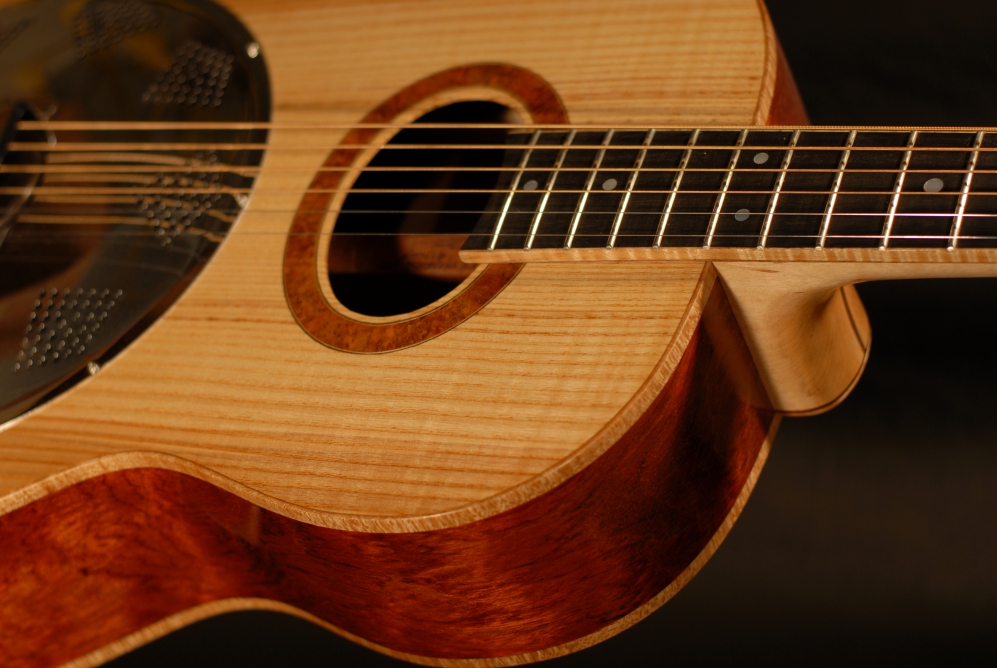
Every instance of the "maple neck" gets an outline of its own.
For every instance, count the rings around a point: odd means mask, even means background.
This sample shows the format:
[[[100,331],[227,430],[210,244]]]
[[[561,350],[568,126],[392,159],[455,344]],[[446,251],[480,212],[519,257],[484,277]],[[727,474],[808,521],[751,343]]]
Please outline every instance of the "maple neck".
[[[994,261],[997,257],[997,132],[980,129],[799,128],[754,127],[741,129],[548,129],[512,134],[501,187],[460,253],[464,260],[476,262],[588,259],[834,259],[944,261]]]

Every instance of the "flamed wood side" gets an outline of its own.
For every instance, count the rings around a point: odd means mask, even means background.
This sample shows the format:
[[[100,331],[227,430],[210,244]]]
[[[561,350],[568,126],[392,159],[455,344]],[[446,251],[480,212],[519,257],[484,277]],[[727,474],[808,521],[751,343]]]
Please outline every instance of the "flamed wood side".
[[[643,416],[597,461],[556,488],[512,510],[467,525],[434,531],[395,534],[339,531],[308,525],[264,509],[189,475],[147,467],[115,472],[73,485],[0,518],[0,542],[11,554],[0,567],[5,602],[0,608],[0,654],[6,667],[54,665],[90,652],[187,608],[225,598],[261,598],[281,601],[395,655],[430,663],[443,659],[498,658],[478,665],[521,663],[592,643],[604,629],[651,602],[655,607],[676,590],[670,584],[700,566],[732,524],[756,478],[775,422],[772,410],[751,405],[765,396],[720,285],[716,283],[681,363]]]
[[[572,122],[665,125],[760,124],[800,105],[772,99],[793,89],[778,80],[778,45],[762,6],[754,0],[577,2],[520,1],[500,3],[227,0],[224,4],[244,21],[263,47],[273,82],[275,128],[256,192],[235,229],[197,281],[164,317],[98,374],[0,431],[0,587],[0,664],[37,667],[72,660],[89,667],[202,615],[238,607],[288,606],[384,652],[436,664],[511,664],[563,654],[618,632],[664,602],[698,570],[730,529],[760,470],[777,422],[713,268],[701,261],[526,266],[475,315],[429,341],[381,355],[359,355],[327,347],[308,334],[291,314],[283,287],[284,241],[304,191],[344,131],[295,131],[295,121],[350,125],[414,82],[457,66],[499,62],[537,73],[559,97]],[[282,151],[307,140],[315,150]]]

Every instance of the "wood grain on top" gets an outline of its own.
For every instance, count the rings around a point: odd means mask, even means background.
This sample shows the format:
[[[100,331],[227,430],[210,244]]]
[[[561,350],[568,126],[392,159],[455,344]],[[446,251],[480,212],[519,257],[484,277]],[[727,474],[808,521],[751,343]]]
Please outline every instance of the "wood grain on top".
[[[391,95],[435,72],[476,63],[508,63],[540,74],[555,90],[574,122],[632,122],[665,125],[764,122],[772,93],[763,85],[770,60],[767,23],[754,0],[579,2],[512,1],[507,3],[246,1],[224,3],[245,21],[262,46],[273,81],[275,131],[253,199],[232,233],[197,281],[165,316],[96,376],[0,432],[0,509],[9,510],[89,475],[156,460],[199,475],[256,502],[322,524],[365,530],[412,530],[445,526],[496,513],[550,489],[603,452],[634,423],[676,364],[681,348],[670,347],[699,283],[702,263],[527,267],[476,316],[420,346],[382,355],[362,356],[334,351],[312,339],[295,321],[285,301],[282,277],[284,239],[303,192],[344,131],[287,128],[293,122],[355,123]],[[282,150],[308,143],[314,150]]]

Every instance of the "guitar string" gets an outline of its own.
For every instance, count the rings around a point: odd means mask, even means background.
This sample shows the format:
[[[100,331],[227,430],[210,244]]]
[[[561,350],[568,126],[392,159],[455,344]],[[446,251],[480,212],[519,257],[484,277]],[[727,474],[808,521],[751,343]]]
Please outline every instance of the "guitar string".
[[[107,215],[88,216],[76,214],[66,215],[36,213],[19,216],[15,221],[22,224],[18,234],[27,238],[39,234],[45,236],[50,233],[41,231],[54,225],[73,227],[73,237],[114,237],[155,233],[157,219],[139,216]],[[231,216],[229,220],[214,218],[230,227],[206,230],[198,224],[212,218],[193,218],[179,231],[196,233],[201,230],[218,236],[218,240],[226,236],[251,237],[257,236],[300,237],[377,238],[487,238],[492,236],[492,230],[478,232],[473,230],[456,232],[436,231],[365,231],[325,229],[297,234],[286,229],[274,230],[251,229],[259,222],[249,222],[232,228],[235,216]],[[844,233],[834,229],[827,238],[834,241],[853,239],[882,239],[882,223],[885,213],[869,214],[850,214],[846,216],[856,224],[869,226],[873,229],[866,233],[852,229]],[[937,222],[945,225],[945,231],[925,229],[896,231],[890,236],[894,241],[925,240],[951,240],[949,229],[952,220],[950,216],[935,216]],[[729,230],[722,228],[713,235],[718,239],[740,239],[757,241],[760,232],[757,220],[747,229]],[[806,240],[808,245],[813,246],[818,235],[815,230],[785,230],[771,236],[786,240]],[[997,236],[975,232],[960,234],[960,242],[979,241],[987,247],[997,240]],[[624,229],[617,235],[622,238],[653,240],[656,235],[649,231],[638,232]],[[678,231],[667,235],[667,239],[703,238],[704,231]],[[555,231],[538,231],[536,237],[564,240],[565,231],[559,229]],[[609,230],[589,231],[576,231],[576,237],[606,238]],[[697,225],[702,224],[706,213],[675,212],[680,223],[696,216],[701,217]],[[502,236],[508,239],[524,237],[525,231],[511,230]],[[990,219],[997,216],[991,214],[972,216],[972,220]],[[780,224],[792,224],[792,218],[780,218]],[[121,227],[144,229],[132,231]],[[857,221],[862,217],[869,218],[864,221]],[[839,220],[838,226],[846,223]]]
[[[478,238],[485,240],[491,237],[491,233],[451,234],[347,233],[314,233],[305,235],[282,232],[229,233],[192,227],[184,230],[185,234],[205,236],[218,243],[228,236],[271,236],[281,238],[297,237],[378,238],[414,238],[461,237],[465,239]],[[791,249],[814,250],[819,235],[815,232],[807,235],[769,234],[770,245],[760,251]],[[758,233],[718,233],[714,236],[716,248],[736,248],[756,250]],[[666,234],[660,250],[691,247],[702,250],[699,246],[706,233]],[[834,247],[877,250],[883,234],[868,234],[828,235],[828,241],[845,242],[870,242],[869,247],[859,246],[850,247],[845,245]],[[934,235],[909,235],[895,234],[891,236],[892,242],[940,242],[945,245],[952,239],[948,232]],[[554,246],[525,249],[519,246],[496,248],[500,251],[562,250],[565,234],[536,233],[536,239],[551,239],[557,241]],[[111,234],[106,233],[74,234],[78,237],[109,237],[122,238],[147,236],[141,232],[118,232]],[[989,244],[997,240],[997,236],[971,235],[961,235],[960,242],[977,242]],[[618,239],[647,241],[656,239],[655,233],[639,234],[620,233]],[[946,245],[917,247],[903,246],[886,249],[887,253],[896,250],[923,250],[928,251],[945,249]],[[588,233],[576,233],[575,239],[599,239],[600,246],[609,235],[608,231],[600,234]],[[960,247],[958,251],[992,251],[994,246],[982,245],[974,247]],[[744,245],[732,245],[716,244],[716,241],[740,240]],[[526,232],[520,232],[503,238],[526,239]],[[778,245],[779,240],[787,242],[805,241],[807,243],[784,246]],[[648,243],[636,246],[617,245],[621,248],[652,248]],[[35,236],[30,233],[22,233],[22,239],[29,240]],[[681,244],[683,240],[693,241],[689,246]],[[131,225],[141,226],[145,221],[137,221]],[[484,249],[473,248],[467,250],[480,251]]]
[[[248,231],[234,230],[226,234],[280,236],[423,237],[455,237],[492,236],[492,231],[477,232],[473,231],[456,232],[430,231],[348,231],[326,230],[314,232],[300,233],[279,230],[267,231],[258,230]],[[83,216],[71,215],[27,214],[27,223],[41,225],[69,225],[83,227],[93,225],[118,225],[149,226],[152,221],[140,216]],[[828,238],[882,238],[882,231],[875,233],[863,233],[831,234]],[[924,232],[915,234],[895,234],[892,238],[951,238],[949,233],[929,234]],[[750,230],[717,232],[716,237],[758,237],[757,232]],[[784,238],[816,238],[819,234],[815,231],[802,233],[782,233],[777,236]],[[654,231],[642,232],[621,232],[619,236],[640,237],[654,237]],[[963,239],[996,239],[997,235],[975,234],[959,237]],[[686,232],[665,235],[679,237],[703,237],[703,232]],[[576,236],[605,237],[609,231],[595,232],[579,232]],[[551,232],[538,232],[536,236],[564,237],[564,231]],[[676,213],[680,215],[708,217],[710,212]],[[526,231],[511,231],[504,236],[510,237],[525,236]],[[103,235],[108,233],[96,230],[93,234]],[[946,216],[944,221],[949,222],[952,216]],[[990,214],[982,217],[992,218],[997,216]],[[880,218],[886,215],[881,213],[875,215]],[[813,216],[822,216],[822,214],[809,214]],[[606,217],[612,213],[602,213]],[[853,217],[857,214],[848,214]]]
[[[17,124],[18,131],[54,131],[85,130],[98,131],[199,130],[258,130],[295,129],[306,130],[339,129],[509,129],[566,131],[575,130],[629,130],[645,132],[653,127],[660,132],[691,132],[694,128],[690,126],[657,126],[631,123],[613,124],[584,123],[492,122],[428,122],[414,121],[402,123],[386,122],[240,122],[180,121],[124,121],[22,120]],[[943,126],[829,126],[813,125],[802,126],[734,125],[719,125],[700,128],[708,132],[739,132],[744,129],[765,133],[791,132],[798,129],[804,132],[848,132],[852,130],[871,133],[907,133],[915,129],[925,132],[942,133],[956,133],[997,132],[997,127]]]
[[[255,193],[278,194],[333,194],[337,193],[360,194],[480,194],[494,193],[532,195],[543,194],[535,190],[429,188],[274,188],[262,187],[176,188],[162,187],[128,188],[81,186],[72,187],[60,186],[0,187],[0,195],[125,195],[129,196],[150,195],[250,195]],[[623,194],[620,190],[593,189],[589,190],[581,189],[554,190],[554,194],[573,194],[586,193],[609,196]],[[901,195],[930,198],[957,197],[959,193],[945,192],[931,192],[904,190]],[[881,190],[841,190],[838,195],[869,196],[894,195],[893,191]],[[829,195],[827,190],[791,190],[783,188],[782,195]],[[729,190],[730,195],[773,195],[775,190]],[[720,190],[690,190],[679,190],[679,195],[720,195]],[[645,190],[634,190],[634,194],[669,194],[671,190],[649,189]],[[973,191],[969,195],[979,197],[997,196],[997,191]]]
[[[139,190],[119,188],[107,189],[105,194],[123,196],[142,194],[176,194],[180,195],[201,194],[249,194],[253,192],[292,192],[302,194],[321,192],[336,193],[340,189],[294,189],[290,191],[280,191],[258,187],[254,189],[218,188],[148,188]],[[176,124],[139,124],[97,123],[36,123],[26,122],[21,126],[25,129],[67,129],[72,127],[78,129],[125,129],[129,130],[174,128],[191,129],[191,125],[186,123]],[[336,148],[360,147],[365,148],[377,147],[382,149],[419,148],[426,150],[448,150],[455,147],[474,149],[493,148],[497,150],[514,151],[522,147],[506,144],[488,146],[480,144],[460,145],[449,145],[433,144],[427,145],[366,143],[368,144],[340,145]],[[512,127],[535,129],[542,126],[535,124],[513,126],[505,124],[366,124],[362,127],[380,128],[419,129],[451,128],[463,130],[486,127],[508,129]],[[348,192],[371,194],[406,193],[412,194],[424,192],[462,194],[493,192],[508,193],[508,189],[483,190],[463,189],[374,189],[352,188]],[[390,171],[412,173],[422,171],[443,171],[452,173],[472,170],[465,168],[384,167],[380,168],[367,166],[363,171]],[[232,129],[292,127],[296,129],[316,128],[320,126],[279,126],[275,124],[204,124],[199,127],[214,129]],[[835,170],[813,169],[791,169],[784,170],[758,168],[734,171],[742,173],[775,173],[783,171],[802,173],[827,173]],[[61,195],[82,194],[73,189],[47,186],[36,186],[31,192],[38,194]],[[167,146],[174,150],[181,145],[187,151],[192,146],[202,147],[206,145],[185,143],[181,144],[147,144],[127,146],[142,146],[144,150],[162,150]],[[94,146],[86,142],[54,147],[48,144],[40,145],[44,152],[69,150],[73,147]],[[223,166],[211,170],[220,172],[237,174],[251,171],[260,172],[262,168],[227,168]],[[885,191],[841,191],[842,195],[880,195],[893,194]],[[952,173],[965,174],[966,170],[925,170],[909,170],[910,172],[931,174]],[[966,153],[968,149],[957,147],[924,147],[915,150],[937,150]],[[697,146],[696,150],[728,152],[734,149],[729,146]],[[812,147],[799,147],[795,150],[809,150],[836,153],[837,147],[818,146]],[[826,195],[825,191],[784,190],[784,194],[813,195]],[[508,171],[522,171],[522,168],[486,167],[473,170],[485,172]],[[167,171],[188,172],[197,169],[197,165],[189,165],[182,169],[170,170],[147,168],[151,172],[162,173]],[[871,150],[899,152],[899,147],[858,147],[856,151]],[[775,191],[754,191],[736,190],[735,194],[758,195],[773,195]],[[904,195],[930,195],[953,196],[945,192],[927,192],[905,191]],[[354,167],[329,167],[312,171],[360,171]],[[682,171],[694,171],[724,173],[731,170],[703,168],[689,168]],[[685,190],[681,193],[718,195],[720,191],[702,190]],[[946,211],[937,213],[905,214],[945,218],[952,217]],[[682,150],[686,146],[651,146],[651,150]],[[849,173],[895,173],[895,170],[856,170]],[[93,167],[90,172],[78,170],[73,173],[98,173],[110,171],[105,167]],[[8,171],[27,174],[56,172],[29,169]],[[23,194],[26,189],[0,189],[2,194]],[[754,146],[749,149],[784,150],[785,146]],[[269,150],[300,148],[266,144],[261,146]],[[642,171],[676,172],[675,168],[646,168]],[[865,216],[879,216],[884,214],[878,212],[853,212],[852,215]],[[120,141],[112,144],[100,144],[101,148],[108,146],[120,151],[123,145]],[[639,147],[618,146],[604,147],[613,150],[634,150]],[[636,190],[638,194],[661,194],[670,191]],[[12,151],[21,148],[36,148],[32,145],[23,143],[9,147]],[[628,172],[632,170],[608,168],[600,171],[605,173]],[[565,171],[589,172],[591,168],[561,168]],[[542,167],[526,168],[528,172],[544,172],[550,169]],[[835,130],[820,128],[808,128],[809,132],[832,132]],[[582,193],[586,190],[557,190],[556,193]],[[236,149],[245,150],[248,145],[242,143],[231,145]],[[676,215],[695,215],[701,212],[691,212],[675,211]],[[566,130],[569,126],[555,125],[550,128],[559,131]],[[357,129],[358,124],[342,124],[341,128]],[[91,187],[86,189],[87,194],[105,192]],[[778,128],[759,128],[760,132],[777,132]],[[985,196],[997,193],[973,192],[972,196]],[[657,214],[657,212],[634,212],[628,215]],[[119,166],[122,171],[136,172],[134,168]],[[976,170],[978,174],[987,174],[989,170]],[[891,132],[880,128],[870,132]],[[584,149],[587,147],[575,145],[573,149]],[[570,126],[601,128],[606,126]],[[776,215],[800,215],[789,213],[777,213]],[[520,190],[515,193],[527,193],[532,191]],[[301,147],[320,150],[314,146]],[[409,213],[421,213],[418,211],[409,211]],[[965,128],[956,131],[966,132]],[[334,127],[324,124],[325,128]],[[484,211],[475,213],[489,213]],[[59,201],[64,204],[69,202]]]
[[[240,175],[248,172],[257,173],[272,171],[262,167],[245,167],[234,165],[194,165],[165,168],[154,165],[82,165],[66,164],[56,165],[51,163],[46,165],[0,165],[0,173],[36,175],[51,174],[116,174],[149,173],[156,174],[229,173]],[[315,168],[283,168],[272,170],[280,173],[355,172],[398,172],[411,173],[434,172],[461,173],[518,172],[521,168],[504,166],[488,167],[411,166],[366,166],[362,168],[343,166],[323,166]],[[837,173],[837,168],[772,168],[751,167],[734,169],[735,174],[774,174],[778,173],[831,174]],[[689,172],[726,173],[727,169],[702,167],[679,170],[675,167],[643,167],[638,170],[608,167],[598,170],[603,172],[674,173],[681,171]],[[906,173],[941,174],[967,174],[965,169],[925,169],[908,169]],[[846,170],[845,174],[896,174],[898,170],[888,169],[856,168]],[[557,172],[591,172],[590,167],[560,167]],[[553,167],[526,167],[526,173],[553,171]],[[973,174],[997,174],[997,169],[975,169]]]
[[[451,215],[477,215],[492,214],[499,215],[497,211],[463,210],[404,209],[390,210],[335,209],[255,209],[249,210],[234,208],[213,208],[205,210],[204,216],[212,212],[220,214],[234,215],[245,213],[288,214],[296,213],[307,214],[393,215],[420,214]],[[921,212],[919,213],[898,213],[897,217],[926,218],[948,220],[954,217],[955,213]],[[873,218],[887,216],[886,210],[875,212],[849,212],[835,213],[834,217],[851,218]],[[823,217],[824,212],[782,212],[774,215],[790,218]],[[681,216],[708,216],[713,213],[707,210],[681,211],[675,210],[672,215]],[[966,213],[965,218],[997,218],[997,213]],[[634,216],[660,216],[661,211],[643,211],[627,213]],[[559,215],[573,215],[574,210],[548,210],[544,214]],[[592,216],[616,216],[616,211],[592,211]],[[510,211],[510,215],[533,216],[535,211],[526,210],[522,211]],[[92,202],[55,202],[55,204],[77,204],[92,205]],[[765,216],[765,211],[749,212],[750,216]],[[733,215],[738,211],[725,211],[723,215]],[[39,213],[50,217],[60,214],[52,213]],[[71,219],[74,214],[61,214]],[[167,210],[176,211],[179,209],[173,208]],[[6,211],[0,207],[0,212]]]
[[[12,152],[27,150],[49,154],[83,150],[125,150],[136,151],[189,150],[298,150],[347,149],[388,149],[451,150],[458,148],[469,150],[487,149],[513,152],[526,149],[518,145],[448,144],[391,144],[384,142],[369,142],[361,144],[339,144],[333,147],[309,146],[282,146],[278,144],[233,144],[157,143],[122,143],[71,142],[54,146],[47,144],[33,144],[29,142],[12,142],[8,148]],[[505,124],[438,124],[343,124],[340,129],[357,129],[363,127],[382,129],[403,129],[424,130],[444,127],[462,130],[485,128],[510,129],[514,127],[535,130],[542,126],[535,124],[516,126]],[[191,188],[128,189],[120,188],[109,189],[111,195],[156,194],[245,194],[267,190],[262,188],[250,189],[218,188],[201,189]],[[545,173],[551,169],[543,166],[523,169],[514,167],[454,168],[411,167],[397,166],[376,168],[368,165],[362,171],[387,171],[413,173],[424,171],[458,172],[467,171],[498,172],[508,171]],[[507,189],[483,190],[459,189],[373,189],[352,188],[348,192],[373,194],[434,192],[438,193],[511,192]],[[148,124],[143,129],[134,124],[105,124],[81,123],[75,125],[75,129],[128,130],[151,129],[166,129],[170,124]],[[265,127],[269,129],[319,129],[315,126],[279,126],[275,124],[231,124],[223,125],[201,126],[205,129],[248,129]],[[742,173],[826,173],[836,171],[828,169],[773,169],[755,168],[746,170],[733,170]],[[234,168],[230,166],[216,166],[212,171],[235,174],[260,173],[262,168]],[[574,145],[573,150],[605,148],[610,151],[633,151],[640,147],[626,145],[602,146]],[[186,165],[172,170],[152,167],[142,170],[156,173],[173,172],[209,171],[194,165]],[[934,151],[968,153],[972,150],[966,147],[917,147],[914,152]],[[22,129],[68,129],[72,124],[39,123],[34,125],[25,122]],[[60,172],[29,167],[28,169],[0,169],[0,172],[31,174],[51,174]],[[895,235],[896,239],[948,240],[950,235]],[[695,146],[697,151],[729,153],[734,147],[723,145]],[[828,154],[838,153],[840,147],[827,146],[796,147],[797,151],[821,151]],[[69,195],[73,189],[42,186],[33,189],[34,193],[47,194],[58,192]],[[319,213],[344,213],[370,215],[386,215],[389,211],[328,210]],[[875,240],[881,239],[881,235],[830,235],[834,239]],[[754,239],[756,235],[744,233],[726,233],[721,231],[715,235],[722,239],[738,238]],[[966,170],[923,169],[908,172],[934,174],[950,173],[965,174]],[[312,172],[361,171],[356,166],[343,167],[322,167]],[[901,152],[900,147],[856,147],[853,151],[886,151]],[[882,191],[841,191],[840,195],[885,195],[893,193]],[[940,212],[905,214],[922,217],[950,219],[952,214]],[[96,174],[109,172],[110,164],[102,167],[92,167],[87,172],[78,168],[73,173]],[[882,217],[885,212],[851,212],[840,215]],[[878,169],[861,170],[855,169],[848,173],[896,173],[896,170]],[[785,146],[760,146],[745,147],[757,151],[766,150],[779,151],[786,150]],[[316,192],[339,192],[339,190],[310,189],[295,189],[290,192],[305,194]],[[657,145],[648,150],[684,150],[686,146]],[[683,172],[693,171],[725,173],[730,169],[688,168]],[[784,191],[785,194],[826,195],[825,191]],[[787,239],[792,238],[811,239],[814,235],[775,235],[773,239]],[[701,234],[681,235],[669,234],[669,239],[687,238],[692,239],[702,238]],[[773,195],[775,191],[740,191],[735,194]],[[903,194],[952,196],[947,192],[925,193],[907,191]],[[708,215],[708,212],[675,211],[674,215]],[[678,172],[673,168],[646,168],[640,171]],[[689,190],[682,193],[719,195],[719,191],[701,191]],[[777,213],[778,216],[822,215],[819,213]],[[604,173],[629,172],[633,170],[608,168],[599,171]],[[562,168],[563,171],[590,172],[591,168]],[[635,192],[649,194],[662,194],[670,191],[641,190]],[[538,232],[537,237],[559,237],[564,235]],[[626,238],[654,236],[620,233],[620,237]],[[554,132],[566,131],[569,126],[550,126]],[[134,167],[120,166],[121,172],[138,172]],[[964,236],[965,240],[981,239],[989,240],[994,237]],[[589,190],[558,190],[557,193],[581,193]],[[809,132],[834,132],[820,128],[805,128]],[[968,217],[995,217],[994,214],[969,214]],[[628,215],[657,215],[657,212],[635,212]],[[579,234],[580,237],[605,237],[605,234]],[[767,128],[757,130],[766,133],[778,132],[777,128]],[[193,129],[190,124],[177,124],[178,129]],[[430,211],[410,210],[406,213],[430,213]],[[972,195],[988,195],[997,193],[976,192]],[[993,151],[997,149],[979,148],[979,152]],[[137,218],[139,224],[148,225],[148,221]],[[25,189],[15,189],[15,194],[24,193]],[[870,132],[891,132],[879,128]],[[89,194],[102,191],[87,188]],[[388,233],[389,236],[406,236],[399,233]],[[355,233],[361,236],[371,236],[371,233]],[[990,170],[975,170],[980,175]],[[513,193],[527,193],[532,191],[518,190]],[[451,214],[455,213],[438,211],[433,213]],[[470,214],[486,214],[487,210]],[[7,193],[7,189],[0,189],[0,193]],[[352,234],[339,232],[337,236]],[[535,149],[544,151],[544,145]],[[575,129],[587,126],[570,126]],[[602,129],[606,126],[589,126]],[[560,148],[551,146],[551,151]],[[962,128],[956,132],[967,132]],[[327,129],[334,126],[320,126]],[[61,201],[59,205],[71,202]],[[256,209],[256,212],[269,211]]]
[[[63,142],[57,143],[13,141],[7,144],[8,153],[52,153],[77,152],[87,150],[96,152],[111,151],[145,152],[182,151],[243,150],[273,151],[278,150],[312,151],[385,149],[390,150],[493,150],[514,151],[525,150],[525,146],[516,144],[448,143],[405,143],[371,142],[327,144],[289,144],[250,142],[224,142],[212,143],[190,142]],[[916,153],[988,153],[997,152],[997,147],[933,147],[927,146],[910,149]],[[574,144],[570,150],[574,151],[607,149],[607,151],[638,151],[642,146],[616,144],[603,147],[595,144]],[[861,146],[852,148],[852,152],[887,152],[904,153],[907,148],[895,146]],[[844,150],[844,146],[799,146],[793,151],[834,153]],[[784,145],[749,145],[744,147],[749,151],[783,151],[789,148]],[[695,151],[724,151],[731,152],[736,149],[731,145],[695,145]],[[648,150],[686,151],[687,145],[651,145]],[[536,150],[558,151],[559,146],[555,144],[537,145]]]
[[[267,232],[258,231],[242,232],[237,230],[227,233],[240,235],[299,236],[380,237],[490,237],[492,232],[359,232],[323,231],[304,234],[279,231]],[[26,214],[28,219],[23,222],[41,224],[76,225],[80,226],[100,224],[129,225],[149,227],[150,219],[138,217],[109,216],[88,218],[75,215],[56,216],[41,214]],[[950,240],[951,234],[893,234],[893,240]],[[834,240],[854,239],[859,240],[880,240],[883,234],[852,234],[829,234],[828,238]],[[721,239],[757,239],[757,233],[752,231],[718,232],[715,237]],[[797,239],[815,240],[818,236],[815,232],[799,234],[774,234],[769,237],[786,240]],[[997,239],[997,235],[985,235],[976,234],[959,236],[962,241],[989,241]],[[674,233],[665,236],[669,239],[699,239],[703,237],[703,233]],[[636,233],[623,232],[618,235],[623,238],[654,239],[654,232]],[[537,232],[537,237],[563,239],[565,232]],[[605,238],[609,232],[576,233],[577,237]],[[673,212],[679,216],[708,216],[710,212]],[[882,218],[886,213],[878,212],[874,214],[840,214],[847,217],[872,216]],[[823,213],[786,213],[779,215],[823,217]],[[952,215],[924,214],[915,214],[921,217],[930,216],[950,221]],[[997,218],[997,214],[972,214],[971,217]],[[522,237],[526,233],[510,232],[508,238]],[[92,232],[96,236],[108,236],[108,232]],[[358,211],[342,210],[338,213],[367,213]],[[323,214],[337,212],[320,210],[311,212]],[[571,214],[570,210],[550,213]],[[658,216],[653,212],[646,212],[647,216]],[[389,213],[382,211],[371,211],[376,214]],[[291,209],[283,213],[293,213]]]
[[[304,208],[253,206],[234,208],[208,208],[210,210],[233,214],[247,212],[256,214],[265,213],[350,213],[375,215],[394,214],[486,215],[499,213],[491,209],[400,209]],[[94,195],[91,189],[89,196],[77,195],[76,199],[69,195],[49,194],[36,197],[34,201],[41,204],[87,206],[139,205],[144,203],[133,194],[125,194],[116,200],[112,194],[102,196]],[[956,211],[940,211],[900,211],[896,214],[901,217],[953,218]],[[885,216],[888,211],[868,210],[836,211],[834,217],[858,216],[862,217]],[[824,216],[824,211],[781,211],[773,214],[786,217],[803,216]],[[762,210],[755,211],[742,207],[736,209],[732,206],[726,209],[723,214],[743,213],[747,215],[762,215]],[[712,213],[705,209],[674,209],[674,215],[698,215]],[[627,210],[625,216],[657,216],[662,212],[655,210]],[[997,212],[964,212],[964,217],[990,218],[997,217]],[[511,210],[509,214],[524,215],[534,215],[534,209]],[[547,209],[548,214],[573,214],[575,209],[567,210]],[[178,199],[166,202],[168,209],[170,204],[177,203],[172,209],[181,209],[185,200]],[[184,194],[177,191],[156,191],[142,195]],[[7,213],[24,207],[13,206],[0,208],[0,213]],[[616,211],[586,211],[594,215],[607,215]],[[704,191],[680,191],[680,193],[700,194]],[[211,194],[233,194],[225,191],[211,191]],[[993,196],[997,193],[975,193],[979,195]],[[556,191],[576,194],[583,191]],[[636,194],[645,194],[651,191],[635,191]],[[809,194],[791,191],[787,194]],[[705,191],[709,194],[716,194],[716,191]],[[662,195],[662,190],[653,192]],[[596,195],[604,193],[591,192]]]

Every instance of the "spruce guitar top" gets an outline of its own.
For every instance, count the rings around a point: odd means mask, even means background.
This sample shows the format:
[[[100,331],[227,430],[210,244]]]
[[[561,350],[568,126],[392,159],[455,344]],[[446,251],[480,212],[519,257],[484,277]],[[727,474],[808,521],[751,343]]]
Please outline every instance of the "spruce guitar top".
[[[0,7],[0,200],[0,663],[7,666],[97,665],[176,628],[224,611],[258,607],[301,615],[380,652],[428,665],[513,665],[583,649],[636,623],[674,595],[719,547],[756,484],[781,416],[821,412],[843,400],[863,372],[871,330],[853,283],[872,279],[997,275],[997,132],[984,128],[810,128],[764,7],[754,0],[584,3],[548,0],[526,3],[204,0],[37,0]]]

